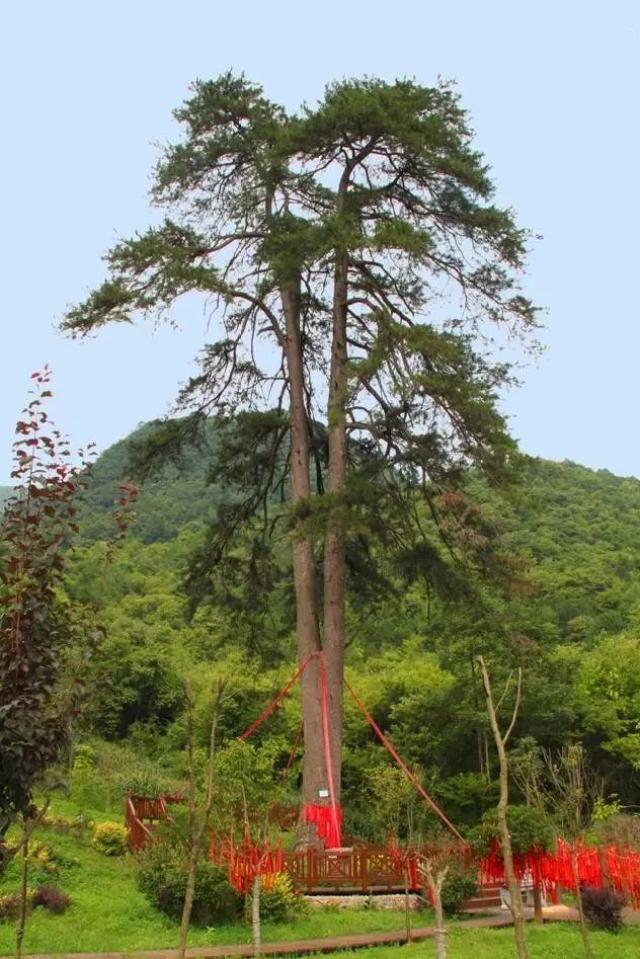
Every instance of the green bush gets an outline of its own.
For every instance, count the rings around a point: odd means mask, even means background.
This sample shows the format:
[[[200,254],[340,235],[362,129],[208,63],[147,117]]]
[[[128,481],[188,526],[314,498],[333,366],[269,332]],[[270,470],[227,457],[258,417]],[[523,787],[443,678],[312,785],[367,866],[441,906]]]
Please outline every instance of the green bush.
[[[109,811],[109,805],[107,799],[107,792],[104,783],[95,770],[87,765],[81,764],[73,767],[69,779],[69,795],[73,802],[82,809],[91,810]]]
[[[47,815],[42,820],[42,827],[50,831],[65,835],[70,834],[76,835],[79,838],[83,838],[88,830],[93,828],[94,824],[86,815],[80,813],[72,819],[59,815]]]
[[[269,888],[262,888],[260,898],[260,914],[263,921],[268,922],[287,922],[306,914],[309,907],[304,897],[295,890],[288,875],[282,874],[277,876]]]
[[[130,744],[101,742],[97,741],[90,746],[76,746],[76,757],[69,781],[70,797],[74,804],[90,816],[95,811],[116,815],[122,810],[122,798],[124,794],[131,793],[148,796],[154,796],[175,791],[177,783],[164,773],[157,762],[131,748]]]
[[[600,820],[595,823],[587,837],[587,841],[591,841],[595,844],[601,844],[606,846],[613,845],[622,848],[629,848],[636,851],[640,850],[640,815],[619,812]]]
[[[459,913],[464,903],[475,895],[477,891],[477,877],[474,871],[466,870],[461,867],[454,867],[448,874],[443,884],[441,896],[443,910],[446,915],[453,915]]]
[[[136,774],[124,778],[121,785],[122,791],[124,795],[129,795],[142,796],[156,799],[168,791],[166,781],[153,772],[143,771]]]
[[[85,743],[75,745],[74,751],[73,770],[87,769],[93,769],[96,764],[96,750],[92,745]]]
[[[40,884],[51,882],[52,878],[57,877],[59,870],[59,865],[58,858],[52,848],[39,841],[31,841],[28,852],[29,874],[30,881]],[[18,870],[18,860],[16,859],[12,864],[17,876],[19,875]]]
[[[184,845],[166,840],[154,843],[138,857],[137,880],[138,886],[151,904],[175,920],[181,917],[187,880],[187,855]],[[208,926],[237,919],[242,913],[242,900],[230,884],[225,870],[208,862],[201,862],[197,869],[192,915],[194,925]]]
[[[128,843],[128,830],[122,825],[115,822],[105,822],[96,825],[93,832],[92,845],[95,849],[104,854],[110,856],[118,856],[122,855],[127,851]]]
[[[553,847],[555,833],[551,820],[543,811],[533,806],[513,805],[508,808],[507,817],[514,855],[524,855],[534,848],[547,850]],[[487,855],[494,841],[499,841],[499,830],[496,809],[486,812],[480,825],[469,832],[468,837],[476,853],[481,856]]]

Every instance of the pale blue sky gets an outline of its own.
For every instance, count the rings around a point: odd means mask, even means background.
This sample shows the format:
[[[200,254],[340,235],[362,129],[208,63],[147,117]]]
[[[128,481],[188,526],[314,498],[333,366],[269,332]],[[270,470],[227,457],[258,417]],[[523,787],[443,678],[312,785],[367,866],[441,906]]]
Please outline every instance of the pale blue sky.
[[[427,0],[294,2],[290,0],[245,0],[241,3],[194,0],[108,0],[5,3],[0,18],[0,91],[3,146],[0,155],[2,304],[0,350],[0,483],[7,481],[13,426],[33,370],[46,361],[55,369],[56,418],[77,444],[94,439],[102,449],[144,420],[163,414],[189,371],[206,330],[200,311],[182,310],[182,330],[112,327],[87,344],[67,341],[54,328],[66,305],[83,297],[103,275],[100,256],[116,237],[142,227],[151,219],[145,194],[156,151],[152,143],[177,135],[170,115],[194,77],[212,77],[231,67],[264,84],[268,95],[292,108],[319,96],[327,80],[353,75],[411,76],[428,85],[440,75],[456,80],[499,188],[499,201],[513,205],[522,223],[545,237],[534,247],[527,282],[528,293],[547,308],[544,357],[524,372],[525,386],[504,399],[514,432],[527,452],[640,476],[637,387],[640,350],[637,291],[640,209],[638,182],[640,66],[640,5],[636,2],[465,0],[449,4]]]

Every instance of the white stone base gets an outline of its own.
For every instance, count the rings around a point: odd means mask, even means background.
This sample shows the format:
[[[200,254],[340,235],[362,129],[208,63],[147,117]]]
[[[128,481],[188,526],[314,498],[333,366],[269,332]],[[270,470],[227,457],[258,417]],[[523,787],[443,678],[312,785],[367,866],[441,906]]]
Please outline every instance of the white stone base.
[[[359,909],[368,908],[374,910],[405,910],[405,898],[403,894],[381,893],[376,895],[353,894],[338,895],[332,894],[306,895],[305,900],[314,908],[332,908]],[[417,894],[409,894],[409,905],[412,910],[417,910],[425,904]]]

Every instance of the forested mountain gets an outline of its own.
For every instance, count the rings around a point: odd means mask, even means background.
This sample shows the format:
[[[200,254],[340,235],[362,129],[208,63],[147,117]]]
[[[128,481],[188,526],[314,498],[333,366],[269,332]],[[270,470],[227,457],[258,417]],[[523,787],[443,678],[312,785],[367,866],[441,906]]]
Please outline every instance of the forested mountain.
[[[541,619],[537,628],[549,631],[548,639],[584,640],[603,631],[618,631],[624,627],[640,598],[640,480],[616,476],[605,470],[595,471],[567,461],[559,463],[533,459],[522,478],[522,486],[513,502],[492,500],[492,507],[505,529],[505,540],[511,548],[522,551],[528,558],[536,585],[536,608]]]
[[[350,596],[347,672],[383,727],[459,822],[470,821],[494,799],[493,784],[481,773],[478,744],[485,732],[482,699],[471,665],[477,652],[488,654],[497,676],[515,661],[525,666],[525,696],[518,737],[531,736],[549,747],[571,740],[583,740],[607,791],[632,804],[640,802],[640,643],[640,482],[573,464],[530,460],[517,489],[504,498],[469,481],[470,490],[503,533],[505,547],[523,564],[523,586],[508,599],[496,597],[489,586],[480,601],[445,601],[428,596],[419,584],[387,590],[380,583]],[[112,535],[112,505],[120,482],[130,478],[129,453],[141,431],[108,449],[95,463],[93,482],[82,510],[81,537],[67,582],[70,595],[93,606],[106,633],[91,668],[92,695],[84,720],[88,732],[110,739],[126,738],[147,753],[165,758],[181,748],[184,735],[183,677],[189,674],[205,699],[213,676],[222,671],[234,677],[236,695],[224,713],[224,735],[237,735],[288,677],[296,657],[290,590],[275,584],[266,604],[247,610],[241,566],[193,613],[182,590],[189,559],[204,540],[206,522],[223,492],[206,484],[216,437],[210,429],[205,444],[190,449],[183,464],[166,466],[143,485],[131,534],[109,569],[105,566],[106,540]],[[386,761],[352,705],[348,703],[345,724],[345,803],[352,829],[366,830],[367,782],[373,768]],[[285,761],[299,725],[299,704],[294,696],[259,735]]]
[[[7,486],[0,486],[0,505],[4,503],[8,499],[11,494],[11,488]]]
[[[145,544],[173,539],[188,524],[203,525],[211,515],[217,499],[215,488],[207,484],[207,476],[214,452],[215,441],[213,428],[209,428],[198,443],[186,448],[175,464],[167,463],[145,480],[137,505],[132,535]],[[93,467],[91,482],[85,495],[81,515],[82,537],[86,542],[107,538],[111,535],[113,505],[118,497],[118,487],[121,482],[132,478],[132,462],[135,450],[148,434],[153,424],[146,424],[141,426],[128,437],[114,444],[99,457]]]
[[[604,631],[621,631],[640,596],[640,479],[618,477],[606,470],[595,471],[574,463],[529,459],[520,484],[512,496],[500,498],[470,483],[473,495],[482,500],[491,518],[503,528],[505,545],[524,556],[536,585],[533,599],[538,615],[535,631],[548,639],[583,640]],[[141,485],[131,535],[145,544],[174,540],[186,528],[192,531],[202,528],[213,514],[221,493],[206,481],[215,453],[215,436],[212,426],[200,446],[191,446],[174,465],[164,465]],[[118,496],[118,483],[131,478],[131,452],[150,429],[147,424],[105,451],[96,462],[81,515],[82,539],[86,542],[109,538],[112,531],[112,507]]]

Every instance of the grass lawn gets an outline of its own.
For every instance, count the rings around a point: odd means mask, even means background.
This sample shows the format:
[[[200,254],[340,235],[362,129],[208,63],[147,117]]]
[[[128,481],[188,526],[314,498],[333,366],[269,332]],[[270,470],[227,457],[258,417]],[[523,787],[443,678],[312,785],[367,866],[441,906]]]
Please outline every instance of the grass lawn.
[[[149,905],[136,886],[132,857],[109,858],[93,850],[87,840],[82,842],[71,835],[41,829],[36,837],[54,852],[60,873],[50,879],[71,896],[73,905],[63,914],[56,916],[37,908],[29,919],[24,945],[26,953],[47,953],[115,951],[130,952],[134,950],[176,948],[178,925]],[[400,911],[334,910],[316,910],[293,924],[265,924],[263,930],[264,942],[403,929],[405,915]],[[512,930],[465,930],[462,923],[453,922],[450,927],[449,951],[451,959],[509,959],[514,955]],[[578,929],[572,925],[556,924],[543,928],[528,926],[531,959],[570,959],[583,957]],[[640,956],[640,926],[626,929],[618,937],[598,932],[592,934],[595,959],[630,959]],[[236,923],[209,929],[194,928],[190,935],[190,945],[208,945],[250,942],[250,929],[245,923]],[[358,959],[429,959],[435,954],[433,941],[402,947],[383,947],[357,951]],[[0,956],[13,954],[14,922],[0,922]],[[17,864],[13,864],[0,882],[0,894],[15,891],[18,885]],[[431,916],[427,913],[414,916],[415,925],[431,925]],[[74,813],[71,807],[54,810],[66,814]]]
[[[448,950],[450,959],[513,959],[515,952],[512,929],[488,930],[464,929],[459,925],[451,928],[448,937]],[[530,959],[583,959],[584,953],[578,927],[572,924],[556,923],[541,927],[527,926],[527,939]],[[591,937],[594,959],[636,959],[640,954],[640,927],[626,927],[617,935],[600,932],[592,932]],[[341,953],[341,959],[347,959],[347,955],[363,959],[431,959],[436,954],[432,940],[401,947],[381,947],[359,950],[355,953]]]
[[[52,850],[60,861],[59,874],[50,879],[72,897],[72,905],[64,914],[55,916],[40,908],[34,910],[28,922],[24,945],[25,952],[118,951],[176,947],[178,926],[150,905],[135,885],[133,857],[109,858],[93,850],[88,841],[80,842],[73,836],[40,829],[35,836]],[[263,935],[265,941],[318,937],[340,934],[394,930],[403,927],[403,912],[368,910],[316,910],[292,925],[264,924]],[[191,945],[207,945],[251,942],[249,925],[236,923],[209,929],[193,928],[189,939]],[[0,956],[12,953],[14,941],[14,922],[0,922]],[[0,882],[0,894],[17,891],[18,883],[17,866],[15,862]],[[55,812],[71,813],[72,809],[56,809]],[[425,916],[419,922],[429,921]]]

